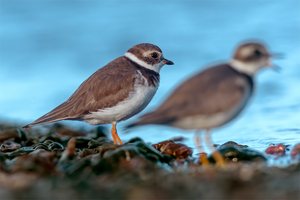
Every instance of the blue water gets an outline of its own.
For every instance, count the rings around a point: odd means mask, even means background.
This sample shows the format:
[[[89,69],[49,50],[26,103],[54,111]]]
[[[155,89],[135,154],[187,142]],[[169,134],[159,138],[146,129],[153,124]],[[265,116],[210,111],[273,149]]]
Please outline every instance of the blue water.
[[[25,124],[37,118],[68,98],[80,83],[100,67],[122,54],[132,45],[143,42],[150,42],[158,45],[163,49],[165,57],[174,61],[175,66],[166,66],[161,73],[161,85],[156,95],[144,112],[156,108],[179,83],[211,63],[229,59],[236,44],[245,39],[256,38],[265,41],[274,52],[284,53],[286,59],[274,61],[283,68],[280,74],[267,69],[258,75],[256,93],[250,104],[240,117],[225,127],[214,131],[213,137],[214,143],[222,143],[231,140],[262,150],[272,143],[294,144],[300,141],[300,25],[300,0],[275,1],[271,0],[222,0],[148,1],[144,0],[134,1],[60,0],[0,0],[0,117],[2,121],[11,121]],[[156,142],[176,136],[186,136],[188,145],[192,146],[192,133],[170,128],[153,126],[143,127],[125,134],[121,126],[126,125],[130,120],[120,123],[120,134],[123,139],[139,136],[150,142]],[[75,127],[84,123],[71,122]]]

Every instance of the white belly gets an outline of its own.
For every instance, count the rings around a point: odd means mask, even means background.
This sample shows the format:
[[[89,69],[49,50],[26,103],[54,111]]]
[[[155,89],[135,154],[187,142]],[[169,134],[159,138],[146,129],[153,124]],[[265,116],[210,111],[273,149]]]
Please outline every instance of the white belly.
[[[219,113],[212,115],[206,116],[200,115],[196,116],[186,117],[177,121],[173,124],[172,125],[179,128],[184,129],[208,129],[218,127],[226,123],[232,119],[233,119],[234,115],[232,113],[228,112],[229,113]]]
[[[138,84],[137,86],[136,84],[135,90],[130,93],[128,98],[123,101],[118,103],[116,106],[99,110],[95,112],[92,112],[83,118],[89,123],[92,124],[103,124],[115,122],[127,119],[138,113],[144,109],[148,104],[156,92],[158,87],[150,87],[146,85],[142,85]]]

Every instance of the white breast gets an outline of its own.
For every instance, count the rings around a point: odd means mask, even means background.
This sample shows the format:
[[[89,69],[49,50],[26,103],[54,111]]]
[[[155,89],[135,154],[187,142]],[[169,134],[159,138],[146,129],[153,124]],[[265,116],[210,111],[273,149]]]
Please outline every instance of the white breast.
[[[111,123],[115,121],[119,121],[127,119],[138,113],[144,109],[148,104],[153,97],[156,92],[158,88],[158,83],[156,87],[150,86],[147,81],[138,70],[136,76],[135,89],[130,93],[128,98],[121,102],[120,102],[115,106],[109,108],[101,109],[95,112],[92,112],[84,117],[85,121],[91,124],[104,124]]]
[[[174,126],[183,129],[193,130],[204,129],[208,129],[218,127],[224,124],[232,119],[234,115],[233,114],[232,112],[227,112],[225,113],[218,113],[211,115],[206,116],[204,115],[198,115],[194,116],[186,117],[177,121],[172,125]]]

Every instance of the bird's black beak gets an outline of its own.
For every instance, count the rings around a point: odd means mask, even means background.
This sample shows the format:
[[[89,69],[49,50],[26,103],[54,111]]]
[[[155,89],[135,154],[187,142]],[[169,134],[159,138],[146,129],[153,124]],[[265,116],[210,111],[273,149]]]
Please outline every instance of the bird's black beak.
[[[284,59],[284,54],[282,53],[271,53],[270,56],[271,58],[278,59]]]
[[[163,64],[169,65],[173,65],[175,64],[171,61],[167,59],[163,58],[162,60]]]

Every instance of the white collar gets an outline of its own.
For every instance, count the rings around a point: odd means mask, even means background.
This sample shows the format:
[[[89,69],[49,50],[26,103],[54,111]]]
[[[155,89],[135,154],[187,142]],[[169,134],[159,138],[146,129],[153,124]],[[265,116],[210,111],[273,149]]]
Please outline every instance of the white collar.
[[[234,59],[233,58],[230,62],[230,66],[236,70],[242,73],[246,74],[250,76],[253,76],[261,67],[260,65],[253,63],[248,63],[242,62],[238,60]]]
[[[142,67],[152,70],[158,73],[159,73],[161,68],[164,64],[162,62],[154,65],[151,65],[143,61],[138,58],[133,54],[129,52],[126,52],[125,54],[125,58],[126,57],[129,59]]]

